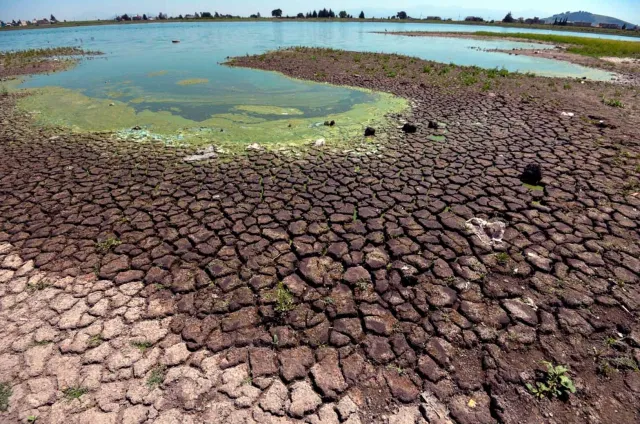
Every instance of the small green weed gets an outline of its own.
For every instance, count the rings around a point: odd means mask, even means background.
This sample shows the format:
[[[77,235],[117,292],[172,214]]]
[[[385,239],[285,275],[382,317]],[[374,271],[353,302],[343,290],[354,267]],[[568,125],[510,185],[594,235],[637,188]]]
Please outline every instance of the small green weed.
[[[500,252],[495,255],[496,259],[499,264],[503,265],[507,264],[510,258],[510,256],[505,252]]]
[[[290,311],[295,308],[294,297],[288,289],[284,284],[285,283],[279,282],[276,289],[275,296],[276,304],[275,308],[276,312],[281,313],[285,313]]]
[[[388,71],[386,74],[387,77],[394,78],[398,75],[397,74],[395,71]]]
[[[11,386],[7,383],[2,382],[4,383],[0,383],[0,411],[4,412],[8,410],[9,406],[9,400],[13,392]]]
[[[423,73],[430,74],[433,70],[431,66],[429,65],[425,65],[423,68]]]
[[[607,106],[619,108],[624,108],[624,104],[618,99],[607,99],[604,97],[603,96],[602,101]]]
[[[69,401],[76,399],[78,399],[83,395],[89,391],[85,388],[79,387],[69,387],[63,391],[65,398]]]
[[[36,423],[37,419],[38,421],[38,416],[32,415],[27,417],[27,423],[31,424]]]
[[[553,363],[547,361],[543,361],[543,364],[547,366],[547,370],[543,381],[536,382],[536,387],[528,383],[526,385],[527,389],[538,398],[550,397],[551,398],[562,398],[567,396],[576,392],[576,389],[568,373],[569,369],[565,366],[561,365],[554,366]]]
[[[401,367],[395,364],[388,364],[386,368],[387,370],[394,371],[399,375],[403,375],[405,372],[405,370]]]
[[[114,237],[108,237],[108,238],[100,242],[96,242],[95,248],[98,253],[102,253],[105,254],[121,244],[122,242],[118,239]]]
[[[568,90],[570,90],[572,88],[571,84],[567,83],[566,82],[563,86],[563,89]]]
[[[466,86],[470,86],[476,84],[478,80],[477,79],[474,75],[468,74],[467,75],[466,73],[461,75],[461,79],[462,83]]]
[[[367,291],[370,285],[370,282],[364,279],[361,279],[356,282],[356,287],[362,291]]]
[[[29,283],[27,286],[28,290],[33,291],[40,291],[50,287],[50,285],[47,281],[43,280],[41,280],[35,283]]]
[[[132,346],[138,349],[142,352],[144,352],[151,347],[152,347],[152,343],[151,343],[147,341],[144,341],[140,342],[132,342],[131,345]]]
[[[98,335],[91,336],[87,342],[88,346],[93,347],[99,346],[103,341],[102,337],[98,333]]]
[[[160,366],[153,369],[150,374],[146,382],[147,386],[150,388],[154,388],[162,384],[164,380],[165,376],[165,367]]]

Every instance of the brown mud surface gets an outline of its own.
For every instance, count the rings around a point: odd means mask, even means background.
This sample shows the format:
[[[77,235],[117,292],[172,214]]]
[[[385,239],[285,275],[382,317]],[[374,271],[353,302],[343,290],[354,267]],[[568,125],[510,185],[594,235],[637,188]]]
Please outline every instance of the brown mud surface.
[[[44,60],[32,63],[27,63],[21,66],[5,67],[0,60],[0,79],[2,79],[20,76],[38,74],[56,72],[70,69],[68,68],[74,64],[67,61]]]
[[[25,422],[36,415],[39,423],[461,423],[631,423],[640,420],[640,326],[640,226],[640,152],[637,92],[608,84],[560,80],[514,75],[500,77],[470,68],[459,69],[404,57],[298,48],[234,60],[234,65],[279,71],[293,77],[387,91],[411,100],[414,110],[401,118],[418,125],[415,134],[387,128],[389,141],[377,152],[344,152],[318,147],[293,155],[258,150],[235,156],[207,155],[205,161],[183,161],[192,151],[157,144],[122,142],[107,134],[72,134],[66,130],[37,128],[15,108],[16,95],[0,96],[0,383],[11,388],[0,422]],[[544,377],[542,359],[568,366],[577,391],[566,399],[536,399],[524,386]],[[465,222],[475,217],[506,225],[501,242],[488,243],[473,233]],[[540,163],[544,175],[539,187],[524,187],[519,178],[527,164]],[[625,108],[606,107],[601,96],[619,98]]]
[[[16,53],[6,53],[0,54],[0,81],[17,77],[38,74],[58,72],[67,70],[76,65],[82,56],[84,60],[103,55],[103,53],[98,51],[88,51],[75,47],[60,47],[40,50],[29,50]]]
[[[515,48],[510,50],[496,49],[490,51],[517,55],[520,54],[535,57],[558,60],[572,63],[591,68],[598,69],[618,74],[613,82],[636,86],[640,86],[640,63],[636,60],[632,59],[620,60],[607,60],[607,58],[599,58],[582,55],[565,51],[565,47],[551,42],[540,40],[529,40],[518,38],[505,36],[500,38],[478,35],[472,33],[440,32],[407,31],[405,32],[391,32],[379,33],[389,35],[419,37],[433,37],[456,38],[473,39],[491,41],[495,41],[499,40],[530,44],[551,45],[556,47],[553,49],[521,49]]]

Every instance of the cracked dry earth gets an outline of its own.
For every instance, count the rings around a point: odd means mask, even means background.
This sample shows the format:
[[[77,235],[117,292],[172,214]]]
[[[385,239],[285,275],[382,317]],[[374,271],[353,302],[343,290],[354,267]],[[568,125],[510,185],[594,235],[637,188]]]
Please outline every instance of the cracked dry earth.
[[[30,127],[28,119],[14,111],[11,97],[0,101],[0,384],[11,388],[7,411],[0,412],[0,423],[26,422],[36,416],[38,423],[462,423],[638,423],[640,399],[639,258],[639,199],[631,186],[639,145],[613,132],[532,104],[505,97],[440,95],[437,90],[395,82],[383,88],[414,100],[412,120],[420,124],[415,135],[389,129],[390,141],[381,150],[342,152],[316,148],[295,156],[260,151],[186,164],[182,159],[191,152],[151,144],[118,142],[103,134],[81,135]],[[536,399],[524,386],[541,377],[542,359],[569,366],[578,392],[567,399]],[[472,217],[503,221],[506,227],[502,243],[485,244],[464,223]],[[542,164],[544,190],[529,190],[518,181],[523,168],[532,161]],[[427,139],[438,132],[425,124],[431,119],[448,123],[445,143]]]

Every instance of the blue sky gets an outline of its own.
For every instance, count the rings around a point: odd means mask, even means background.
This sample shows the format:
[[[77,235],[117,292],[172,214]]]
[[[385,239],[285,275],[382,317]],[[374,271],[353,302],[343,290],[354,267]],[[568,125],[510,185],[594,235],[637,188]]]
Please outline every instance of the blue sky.
[[[244,16],[259,12],[263,15],[269,15],[272,9],[281,8],[285,14],[293,15],[303,12],[324,7],[356,13],[363,9],[367,16],[385,17],[402,9],[414,17],[436,15],[455,18],[471,14],[493,19],[501,19],[510,9],[516,17],[545,17],[566,11],[585,10],[594,13],[612,16],[635,23],[640,23],[640,0],[540,0],[523,3],[510,0],[452,0],[446,2],[431,0],[396,0],[392,2],[385,0],[326,0],[307,2],[292,0],[243,0],[232,2],[193,0],[113,0],[109,1],[73,0],[0,0],[0,19],[4,20],[41,18],[53,13],[59,20],[107,19],[121,13],[148,13],[156,15],[161,11],[173,15],[207,11]]]

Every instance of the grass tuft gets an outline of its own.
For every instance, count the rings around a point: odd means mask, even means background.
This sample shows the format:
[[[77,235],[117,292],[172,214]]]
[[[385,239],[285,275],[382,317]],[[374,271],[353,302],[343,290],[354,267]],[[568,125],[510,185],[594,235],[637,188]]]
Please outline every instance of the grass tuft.
[[[150,374],[146,382],[146,383],[149,388],[154,388],[160,386],[163,382],[165,378],[165,371],[166,371],[165,367],[160,366],[153,369]]]
[[[110,237],[100,242],[96,242],[95,246],[98,253],[102,253],[105,254],[121,244],[122,242],[118,239],[114,237]]]
[[[69,387],[63,391],[65,398],[69,401],[76,399],[78,399],[86,393],[89,391],[85,388],[79,387]]]
[[[623,57],[640,58],[640,43],[635,41],[627,41],[599,38],[595,38],[575,36],[570,36],[554,34],[514,33],[502,33],[483,31],[479,31],[471,34],[477,36],[503,38],[507,37],[527,40],[569,45],[566,51],[586,56],[599,57]]]
[[[295,305],[293,296],[288,289],[284,284],[285,283],[279,282],[276,289],[275,296],[276,304],[275,308],[276,312],[281,313],[285,313],[290,311],[294,309]]]
[[[9,383],[6,383],[2,382],[4,383],[0,383],[0,411],[3,412],[8,410],[9,406],[9,400],[13,392],[11,386],[10,387]]]

